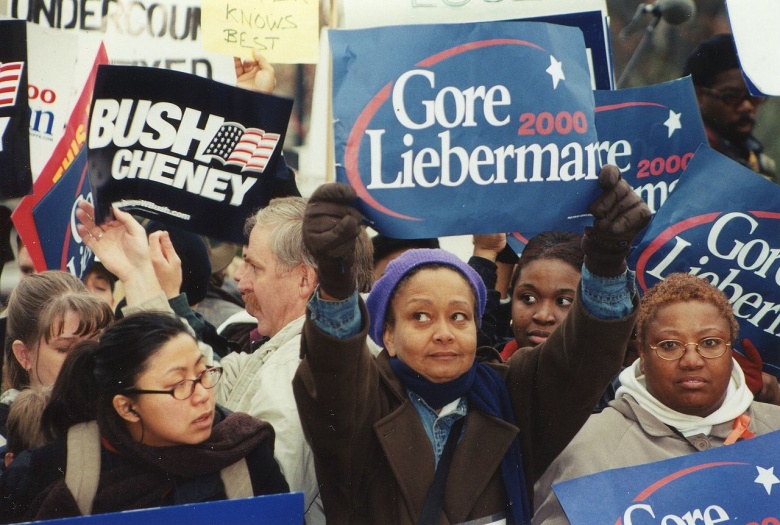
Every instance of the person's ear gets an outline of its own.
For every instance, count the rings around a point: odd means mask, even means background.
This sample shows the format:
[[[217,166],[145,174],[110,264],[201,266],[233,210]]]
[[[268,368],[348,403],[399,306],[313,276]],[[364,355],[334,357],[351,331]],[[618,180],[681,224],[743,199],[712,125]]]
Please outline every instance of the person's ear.
[[[12,344],[12,350],[15,357],[24,370],[29,372],[33,365],[31,352],[29,348],[20,340],[14,340]]]
[[[384,346],[387,350],[390,356],[396,357],[397,353],[394,338],[394,331],[390,325],[386,324],[384,328],[383,335],[383,340]]]
[[[300,264],[299,285],[299,292],[301,297],[307,299],[311,296],[318,284],[317,274],[314,268],[306,264]]]
[[[639,363],[640,370],[643,375],[645,374],[645,358],[646,352],[644,348],[640,347],[638,351],[639,358],[640,364]]]
[[[5,453],[4,460],[4,465],[7,469],[10,466],[14,459],[15,455],[15,453],[9,451]]]
[[[112,405],[119,416],[126,421],[132,423],[140,422],[140,416],[134,408],[132,399],[126,396],[117,393],[112,400]]]

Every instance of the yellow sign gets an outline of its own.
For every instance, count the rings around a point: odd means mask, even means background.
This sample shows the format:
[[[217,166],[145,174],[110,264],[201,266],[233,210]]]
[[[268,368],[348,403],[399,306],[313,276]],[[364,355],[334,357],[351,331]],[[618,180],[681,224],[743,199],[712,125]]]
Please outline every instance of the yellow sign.
[[[319,53],[319,0],[203,0],[201,19],[204,49],[243,58],[252,58],[252,49],[258,50],[272,63],[316,63]]]

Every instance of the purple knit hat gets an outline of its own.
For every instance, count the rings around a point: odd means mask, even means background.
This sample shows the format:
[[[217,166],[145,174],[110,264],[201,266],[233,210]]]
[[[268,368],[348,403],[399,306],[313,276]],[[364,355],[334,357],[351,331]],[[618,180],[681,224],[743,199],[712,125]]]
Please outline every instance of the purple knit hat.
[[[439,249],[410,249],[389,263],[383,276],[375,282],[366,302],[370,317],[369,335],[376,344],[383,346],[383,334],[387,309],[398,283],[412,270],[422,265],[437,264],[449,266],[463,275],[470,285],[475,295],[478,309],[477,325],[479,326],[486,305],[486,288],[480,276],[469,266],[452,253]]]

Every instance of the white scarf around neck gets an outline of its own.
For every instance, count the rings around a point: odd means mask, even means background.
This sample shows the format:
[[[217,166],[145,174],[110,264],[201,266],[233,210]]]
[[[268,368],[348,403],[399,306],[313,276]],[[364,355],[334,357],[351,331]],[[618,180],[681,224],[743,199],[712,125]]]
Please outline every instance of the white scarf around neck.
[[[622,372],[619,377],[621,385],[616,392],[616,399],[628,393],[638,402],[640,406],[662,422],[678,430],[686,437],[698,434],[710,435],[712,426],[731,421],[744,413],[753,401],[753,395],[746,385],[744,374],[738,363],[732,359],[732,371],[725,398],[721,406],[709,416],[703,417],[684,414],[669,408],[649,393],[646,387],[646,379],[640,368],[640,362],[638,358],[633,364]]]

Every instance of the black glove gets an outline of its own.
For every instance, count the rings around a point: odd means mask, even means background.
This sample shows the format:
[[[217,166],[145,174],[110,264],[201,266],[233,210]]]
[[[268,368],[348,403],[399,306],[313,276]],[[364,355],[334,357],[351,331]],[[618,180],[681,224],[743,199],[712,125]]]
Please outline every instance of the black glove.
[[[626,269],[626,258],[632,249],[632,242],[636,235],[649,224],[652,214],[646,204],[621,177],[618,168],[612,165],[604,165],[599,176],[599,185],[604,192],[587,209],[594,217],[594,227],[586,227],[582,243],[582,247],[585,257],[585,265],[591,273],[604,277],[613,277],[621,275]]]
[[[303,222],[303,240],[306,247],[318,264],[317,273],[321,291],[334,299],[341,300],[350,296],[356,290],[356,280],[354,266],[356,238],[360,234],[362,215],[348,204],[356,199],[355,191],[348,185],[341,183],[328,183],[317,188],[308,201]]]

